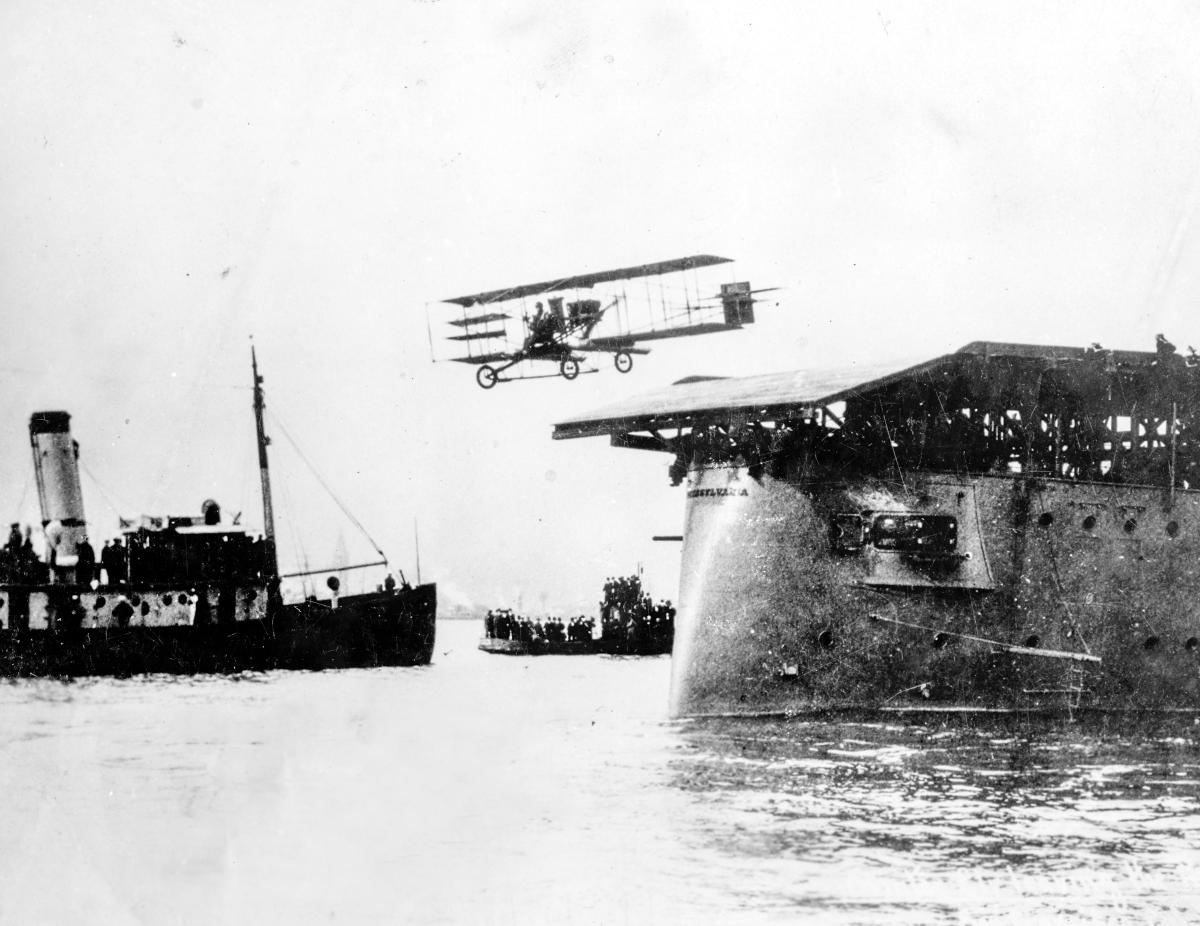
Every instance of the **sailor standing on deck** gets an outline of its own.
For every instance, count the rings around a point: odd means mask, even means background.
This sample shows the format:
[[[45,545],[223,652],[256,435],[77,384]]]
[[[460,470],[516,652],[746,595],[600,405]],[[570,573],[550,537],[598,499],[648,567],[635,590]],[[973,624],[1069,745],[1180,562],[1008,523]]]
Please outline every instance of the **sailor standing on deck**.
[[[105,573],[107,584],[113,586],[123,583],[126,577],[126,569],[125,550],[119,539],[110,544],[107,540],[101,552],[101,563]]]
[[[83,585],[89,585],[93,581],[95,570],[95,553],[85,536],[78,544],[76,550],[77,557],[76,572],[76,583]]]

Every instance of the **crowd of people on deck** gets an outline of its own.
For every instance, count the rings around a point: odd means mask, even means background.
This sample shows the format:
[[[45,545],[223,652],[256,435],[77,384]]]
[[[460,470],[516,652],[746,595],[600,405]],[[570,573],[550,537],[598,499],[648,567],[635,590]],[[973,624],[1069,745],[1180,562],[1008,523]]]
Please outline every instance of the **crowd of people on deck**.
[[[625,577],[609,577],[604,586],[604,597],[600,604],[602,636],[607,639],[620,641],[631,651],[642,649],[668,649],[673,641],[675,609],[670,601],[664,599],[656,603],[643,589],[639,575]]]
[[[48,578],[48,569],[35,552],[32,543],[32,530],[28,525],[22,530],[19,524],[15,523],[11,525],[9,537],[0,552],[0,583],[27,584],[43,584]]]
[[[595,619],[579,615],[564,622],[562,618],[550,617],[543,621],[515,614],[510,608],[488,610],[485,620],[485,633],[488,638],[517,641],[526,643],[549,642],[554,643],[591,641],[594,635]]]
[[[65,581],[80,585],[89,585],[94,581],[107,585],[122,585],[128,579],[128,551],[120,539],[105,542],[98,556],[85,536],[75,544],[74,561],[60,562],[58,545],[51,536],[47,536],[47,552],[44,558],[35,551],[32,540],[32,527],[13,523],[7,540],[0,550],[0,584],[39,585],[55,581]]]
[[[550,617],[544,620],[534,619],[517,614],[507,608],[489,610],[485,618],[485,636],[490,639],[510,640],[527,643],[563,643],[605,640],[628,652],[669,650],[673,638],[675,609],[669,600],[655,602],[643,590],[639,575],[625,577],[609,577],[604,586],[604,596],[600,604],[600,636],[596,635],[596,618],[579,615],[565,621],[559,617]]]

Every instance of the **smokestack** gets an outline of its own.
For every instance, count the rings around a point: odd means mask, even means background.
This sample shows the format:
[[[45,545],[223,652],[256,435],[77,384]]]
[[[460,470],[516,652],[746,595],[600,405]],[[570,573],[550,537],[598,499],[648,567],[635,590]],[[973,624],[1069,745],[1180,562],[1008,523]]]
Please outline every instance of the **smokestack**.
[[[74,564],[77,544],[87,536],[78,466],[78,446],[70,436],[70,414],[59,411],[33,413],[30,420],[30,435],[42,517],[42,525],[47,537],[47,561],[52,547],[57,550],[57,562],[60,566]]]

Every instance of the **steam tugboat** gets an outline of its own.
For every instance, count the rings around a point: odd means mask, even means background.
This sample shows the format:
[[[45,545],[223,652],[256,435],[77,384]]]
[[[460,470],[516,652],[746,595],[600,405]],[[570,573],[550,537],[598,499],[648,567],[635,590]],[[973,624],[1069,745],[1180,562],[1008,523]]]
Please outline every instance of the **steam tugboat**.
[[[47,552],[39,557],[16,527],[0,554],[0,676],[45,676],[130,675],[144,673],[228,673],[282,669],[316,669],[390,665],[425,665],[431,661],[435,637],[436,585],[390,587],[378,592],[339,596],[340,581],[331,573],[329,599],[284,603],[275,549],[262,380],[252,351],[254,403],[264,514],[264,537],[255,539],[238,527],[221,524],[219,506],[207,501],[199,517],[145,518],[122,526],[124,541],[105,548],[98,561],[87,539],[78,469],[78,445],[71,439],[67,412],[34,413],[29,427]]]
[[[673,653],[671,707],[674,715],[913,710],[1198,712],[1200,706],[1200,364],[1194,352],[1183,358],[1161,335],[1154,352],[977,342],[908,369],[850,370],[687,381],[556,425],[555,438],[608,435],[615,446],[669,452],[672,483],[687,483],[679,612]]]

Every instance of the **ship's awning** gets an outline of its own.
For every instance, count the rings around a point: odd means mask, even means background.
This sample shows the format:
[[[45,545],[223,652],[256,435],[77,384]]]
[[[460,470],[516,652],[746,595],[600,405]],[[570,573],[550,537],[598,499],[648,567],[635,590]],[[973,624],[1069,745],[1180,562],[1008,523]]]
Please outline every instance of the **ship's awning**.
[[[1052,367],[1084,359],[1090,352],[1084,348],[973,341],[958,351],[913,365],[900,362],[852,366],[827,370],[806,370],[732,378],[690,378],[645,394],[616,402],[554,425],[554,438],[559,439],[649,431],[692,426],[699,422],[727,422],[735,419],[764,420],[794,416],[806,409],[823,407],[900,382],[939,374],[959,367],[966,360],[1008,358],[1028,367]],[[1106,355],[1117,364],[1142,364],[1155,360],[1154,352],[1111,351]]]

